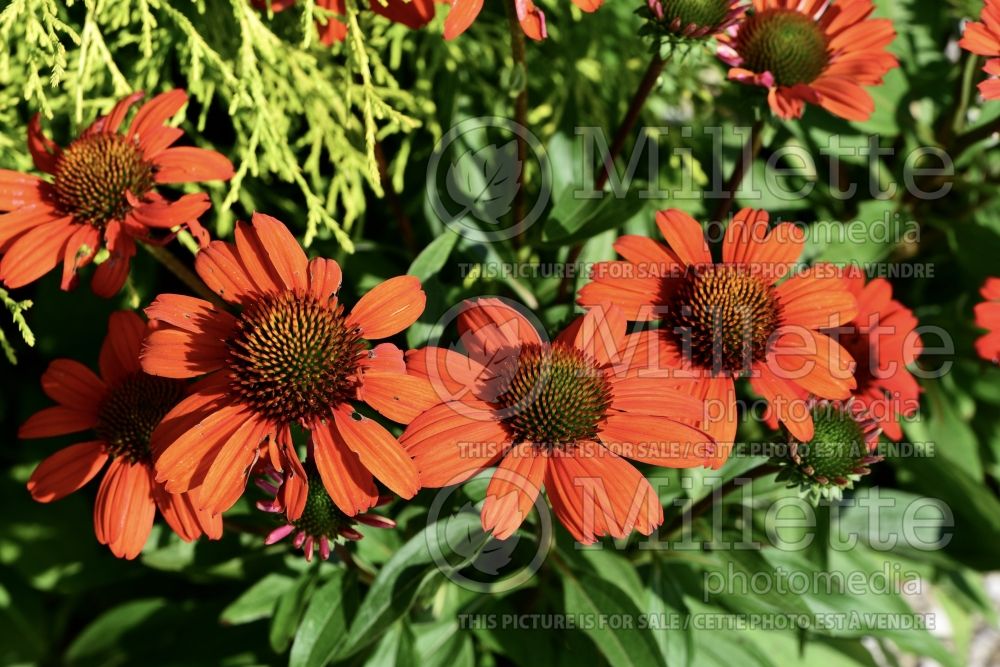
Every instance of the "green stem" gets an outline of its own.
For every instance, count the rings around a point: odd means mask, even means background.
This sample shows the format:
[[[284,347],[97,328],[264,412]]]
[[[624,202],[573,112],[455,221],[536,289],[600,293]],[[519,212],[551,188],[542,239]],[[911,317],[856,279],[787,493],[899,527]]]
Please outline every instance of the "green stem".
[[[714,221],[720,221],[729,215],[735,200],[736,194],[753,163],[761,152],[763,145],[763,137],[767,115],[766,110],[755,122],[751,129],[750,134],[738,157],[732,174],[724,187],[723,195],[716,206],[710,218]]]
[[[519,69],[524,73],[524,77],[516,77],[515,80],[520,80],[521,87],[514,101],[514,120],[521,127],[527,129],[528,125],[528,92],[525,36],[517,17],[516,0],[506,0],[505,8],[511,40],[511,48],[515,71]],[[524,219],[525,208],[524,177],[524,171],[527,159],[528,147],[526,139],[518,133],[517,139],[517,150],[518,158],[521,168],[518,178],[518,187],[513,204],[513,216],[515,225],[519,223]],[[514,240],[519,243],[523,240],[522,233]]]
[[[212,303],[223,310],[227,309],[227,304],[201,281],[199,277],[164,247],[143,243],[138,244],[197,295]]]

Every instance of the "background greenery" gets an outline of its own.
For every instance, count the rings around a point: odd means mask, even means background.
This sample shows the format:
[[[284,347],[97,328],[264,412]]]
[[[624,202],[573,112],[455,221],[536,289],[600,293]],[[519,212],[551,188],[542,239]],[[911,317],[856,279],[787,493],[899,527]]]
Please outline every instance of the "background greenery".
[[[893,214],[920,224],[920,239],[904,243],[809,244],[808,258],[932,265],[933,279],[893,280],[894,293],[924,323],[943,327],[955,341],[952,372],[926,383],[919,420],[906,426],[908,439],[934,442],[936,457],[888,460],[864,483],[904,502],[923,496],[942,499],[956,516],[949,544],[943,551],[869,549],[836,552],[821,538],[806,552],[712,550],[651,552],[635,546],[581,552],[562,531],[538,575],[516,590],[497,595],[470,592],[450,582],[431,561],[424,532],[433,491],[388,510],[401,524],[396,531],[368,531],[356,549],[356,566],[306,564],[285,546],[262,547],[268,521],[252,509],[253,493],[227,517],[224,540],[187,545],[159,528],[136,562],[116,561],[93,537],[91,511],[96,485],[50,506],[33,503],[23,486],[36,462],[72,440],[17,441],[16,426],[46,403],[37,380],[50,359],[67,356],[94,365],[110,310],[143,306],[158,292],[185,289],[141,251],[126,291],[109,303],[83,289],[62,294],[55,275],[3,299],[9,311],[23,315],[24,337],[6,316],[0,323],[9,359],[0,368],[0,662],[7,664],[325,664],[568,664],[702,665],[877,664],[869,648],[891,664],[926,655],[944,665],[966,665],[975,628],[998,622],[982,578],[1000,563],[1000,369],[976,358],[971,310],[985,276],[996,273],[1000,237],[999,160],[992,140],[969,141],[1000,116],[1000,102],[984,105],[972,94],[978,63],[955,47],[962,17],[976,17],[982,3],[929,0],[876,0],[879,14],[894,19],[899,36],[892,48],[902,63],[875,92],[878,110],[868,123],[848,123],[811,108],[800,122],[770,123],[764,157],[783,145],[801,145],[815,156],[831,135],[863,145],[871,133],[900,157],[919,146],[939,146],[957,162],[952,195],[936,202],[905,197],[836,199],[829,193],[829,163],[819,159],[816,190],[805,200],[744,200],[783,219],[872,223]],[[314,254],[337,258],[344,266],[346,290],[356,296],[383,278],[409,271],[425,279],[428,311],[402,342],[417,347],[436,334],[438,317],[465,296],[504,295],[528,304],[553,329],[569,319],[574,285],[561,286],[558,277],[482,279],[459,268],[482,261],[547,262],[612,259],[611,241],[621,232],[652,234],[653,211],[673,204],[705,216],[704,201],[640,199],[636,182],[623,198],[581,202],[570,193],[586,186],[576,126],[615,127],[650,57],[633,4],[614,0],[594,15],[584,15],[566,0],[540,2],[548,18],[549,40],[528,45],[527,68],[513,66],[502,3],[490,1],[470,32],[450,44],[440,38],[442,15],[426,30],[413,32],[353,6],[349,41],[328,50],[314,41],[312,0],[270,17],[242,0],[3,0],[0,8],[0,166],[29,170],[24,128],[34,112],[64,142],[127,91],[184,87],[192,97],[183,125],[195,141],[231,156],[239,171],[233,182],[212,190],[215,206],[204,222],[221,238],[254,209],[285,220]],[[477,244],[449,233],[425,201],[426,164],[438,137],[463,118],[512,114],[513,98],[526,86],[529,100],[528,124],[546,147],[554,174],[553,201],[524,243]],[[749,126],[762,100],[758,90],[726,83],[724,70],[709,53],[696,50],[673,57],[644,111],[646,125],[695,128],[691,139],[674,132],[661,139],[660,173],[638,177],[676,188],[682,167],[691,167],[704,187],[716,168],[727,173],[740,147],[731,132],[721,164],[716,163],[706,126]],[[459,627],[460,614],[665,612],[686,618],[713,613],[856,611],[902,612],[929,603],[948,620],[949,632],[799,629],[792,631],[601,629],[537,632]],[[702,577],[711,572],[880,571],[888,562],[923,575],[924,597],[820,595],[703,596]],[[648,471],[671,480],[663,498],[670,523],[679,494],[704,494],[705,471]],[[449,566],[459,571],[485,547],[475,515],[464,511],[447,525],[468,547]],[[743,500],[733,496],[722,507],[724,536],[742,528]],[[861,158],[839,164],[840,176],[865,185],[875,168]],[[875,179],[902,182],[903,158],[882,159]],[[763,480],[754,484],[757,504],[795,493]],[[770,438],[761,424],[743,421],[741,440]],[[746,459],[735,459],[715,475],[727,479],[746,469]],[[473,484],[452,503],[481,500],[483,489]],[[750,528],[764,538],[759,510]],[[693,149],[687,161],[673,153],[679,146]],[[539,174],[528,171],[528,189],[537,188]],[[709,523],[700,519],[695,534],[708,535]],[[683,491],[681,476],[700,481]]]

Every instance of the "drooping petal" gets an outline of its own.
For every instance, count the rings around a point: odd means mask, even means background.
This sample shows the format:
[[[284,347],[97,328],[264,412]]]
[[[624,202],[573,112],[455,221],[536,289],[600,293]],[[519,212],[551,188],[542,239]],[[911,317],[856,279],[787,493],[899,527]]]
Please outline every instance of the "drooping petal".
[[[339,509],[350,516],[354,516],[377,505],[379,495],[372,475],[362,463],[357,454],[350,449],[339,432],[334,426],[333,421],[314,423],[310,429],[313,441],[313,459],[328,494]]]
[[[377,422],[361,415],[348,406],[341,406],[334,410],[334,420],[336,429],[351,450],[357,454],[362,464],[380,481],[402,498],[411,498],[420,489],[419,474],[415,464],[396,438]]]
[[[200,508],[212,515],[217,515],[231,508],[241,496],[245,488],[251,468],[257,459],[260,444],[273,433],[272,427],[264,421],[252,418],[245,420],[219,449],[214,457],[200,486],[198,497]]]
[[[112,461],[99,489],[94,511],[95,531],[100,542],[107,545],[117,557],[132,560],[140,553],[147,540],[151,530],[156,508],[152,492],[153,482],[151,470],[145,463],[131,464],[120,456]]]
[[[60,499],[84,486],[88,482],[101,470],[109,456],[102,441],[91,441],[70,446],[60,450],[42,461],[32,474],[27,484],[27,489],[35,501],[46,503]]]
[[[40,121],[40,114],[36,113],[29,122],[28,129],[28,148],[37,169],[50,174],[54,174],[57,161],[62,149],[44,134]]]
[[[508,452],[493,475],[487,490],[481,518],[483,529],[488,532],[492,531],[494,538],[502,540],[513,535],[529,513],[541,489],[548,457],[546,448],[529,443],[521,443]]]
[[[97,267],[91,279],[91,288],[95,295],[105,298],[111,298],[119,292],[124,284],[129,272],[131,259],[135,255],[136,249],[135,243],[131,237],[126,234],[120,234],[113,243],[107,240],[112,229],[119,226],[117,222],[111,222],[105,232],[106,242],[111,253],[109,258]]]
[[[451,40],[465,32],[468,28],[474,22],[481,10],[483,5],[483,0],[451,0],[451,7],[446,19],[444,29],[444,40]]]
[[[157,507],[172,530],[184,541],[191,542],[204,535],[211,539],[220,539],[222,531],[222,519],[221,515],[214,516],[203,510],[198,509],[198,504],[192,499],[196,497],[194,491],[188,493],[172,494],[166,491],[162,484],[154,482],[153,491],[154,497]]]
[[[39,225],[29,230],[14,241],[0,260],[0,278],[8,288],[14,289],[29,284],[49,272],[63,259],[67,242],[74,233],[79,225],[71,223],[69,218],[64,218]]]

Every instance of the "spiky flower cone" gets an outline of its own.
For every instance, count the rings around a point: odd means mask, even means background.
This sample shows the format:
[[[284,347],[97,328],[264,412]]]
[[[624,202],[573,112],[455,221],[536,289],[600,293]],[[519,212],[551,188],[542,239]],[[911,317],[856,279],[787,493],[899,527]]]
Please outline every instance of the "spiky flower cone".
[[[789,482],[790,487],[799,486],[805,495],[815,501],[821,498],[839,498],[844,489],[850,489],[862,476],[870,473],[870,465],[884,459],[876,453],[880,429],[877,420],[869,416],[863,405],[855,401],[844,402],[815,401],[810,409],[815,427],[814,437],[805,443],[790,436],[786,455],[777,457],[771,461],[782,468],[776,479]]]

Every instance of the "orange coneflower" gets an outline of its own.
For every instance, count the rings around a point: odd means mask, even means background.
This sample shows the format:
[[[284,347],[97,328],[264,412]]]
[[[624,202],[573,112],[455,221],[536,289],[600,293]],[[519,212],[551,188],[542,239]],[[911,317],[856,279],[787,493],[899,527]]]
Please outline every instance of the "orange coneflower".
[[[983,70],[992,77],[979,84],[979,90],[986,100],[1000,99],[1000,79],[992,78],[1000,75],[1000,27],[1000,0],[987,0],[980,16],[983,22],[968,22],[960,46],[970,52],[979,55],[991,57],[986,63]]]
[[[681,420],[702,413],[702,402],[660,381],[637,377],[628,367],[626,321],[620,308],[592,309],[549,344],[518,310],[496,299],[481,299],[464,303],[457,322],[469,357],[454,351],[431,347],[408,353],[407,363],[412,373],[428,378],[439,390],[442,401],[413,420],[400,439],[418,466],[423,486],[440,487],[462,482],[485,468],[500,463],[490,482],[482,512],[482,527],[502,539],[513,534],[529,512],[543,483],[555,514],[577,540],[589,544],[602,534],[623,537],[634,529],[647,535],[663,521],[662,507],[651,485],[626,458],[654,465],[677,468],[703,466],[717,467],[726,459],[709,435]]]
[[[184,135],[181,130],[164,124],[185,104],[187,97],[183,90],[173,90],[159,95],[140,107],[127,132],[118,132],[130,108],[143,96],[137,92],[121,100],[108,115],[99,118],[67,147],[61,148],[42,134],[37,114],[29,125],[28,146],[37,168],[53,177],[50,181],[31,175],[0,169],[0,211],[8,211],[0,217],[0,279],[10,288],[21,287],[41,277],[63,261],[62,289],[70,289],[75,283],[77,271],[91,262],[100,248],[106,247],[111,256],[96,268],[91,283],[94,293],[108,298],[119,291],[127,277],[136,239],[165,244],[173,235],[154,239],[152,232],[186,226],[204,246],[209,239],[197,219],[211,206],[205,193],[188,194],[170,202],[155,190],[158,185],[232,178],[233,168],[228,159],[213,151],[189,146],[170,147]]]
[[[867,418],[874,419],[882,432],[895,441],[903,437],[898,417],[912,415],[918,408],[921,388],[907,367],[915,362],[922,349],[922,342],[915,329],[918,323],[911,310],[892,298],[892,286],[886,279],[878,278],[866,283],[863,272],[855,268],[845,276],[846,286],[855,297],[858,305],[858,314],[846,325],[828,331],[849,353],[856,363],[854,375],[857,385],[852,394],[852,404],[865,411]],[[773,428],[777,428],[777,417],[769,410],[765,420]],[[804,400],[810,397],[802,390],[801,396]]]
[[[372,11],[383,16],[396,23],[400,23],[412,29],[418,29],[426,25],[435,17],[435,0],[384,0],[371,0],[370,7]],[[325,21],[317,20],[316,26],[321,44],[329,46],[345,39],[348,27],[344,22],[328,16]],[[276,13],[286,10],[295,4],[296,0],[252,0],[252,4],[259,9],[265,9],[269,6],[271,11]],[[347,12],[345,0],[316,0],[316,6],[344,17]]]
[[[282,496],[282,490],[287,475],[279,473],[267,465],[256,481],[258,487],[273,496],[271,500],[257,502],[257,508],[279,517],[283,524],[270,531],[265,540],[265,544],[272,545],[291,535],[293,547],[303,550],[306,561],[310,561],[317,550],[321,560],[327,560],[331,553],[331,546],[336,547],[339,539],[356,541],[364,537],[356,528],[358,523],[377,528],[395,528],[395,521],[375,513],[365,513],[349,516],[340,510],[327,493],[315,466],[309,458],[304,464],[308,483],[304,509],[298,518],[290,518]],[[388,504],[392,500],[392,496],[381,496],[376,505]]]
[[[714,36],[726,30],[742,17],[745,12],[746,0],[647,0],[649,14],[655,21],[660,30],[676,38],[695,39],[702,39]]]
[[[855,401],[863,406],[887,436],[898,441],[903,437],[898,417],[912,415],[919,406],[920,387],[907,367],[913,364],[922,350],[922,342],[915,330],[918,322],[912,311],[893,298],[891,283],[879,277],[867,283],[859,271],[846,278],[849,290],[856,296],[859,313],[840,332],[840,341],[857,363],[855,374],[857,386],[853,393]]]
[[[305,503],[305,475],[291,440],[290,426],[297,425],[311,431],[315,463],[329,495],[346,514],[355,515],[373,506],[380,497],[372,475],[402,497],[411,497],[418,489],[417,470],[398,442],[383,425],[357,411],[354,405],[363,401],[391,420],[408,423],[433,391],[427,382],[407,376],[402,351],[387,342],[369,349],[367,342],[395,335],[413,323],[423,311],[426,298],[417,279],[406,275],[385,281],[363,296],[348,315],[336,296],[341,284],[341,269],[333,259],[308,258],[284,224],[264,214],[254,214],[252,224],[238,223],[235,244],[214,241],[196,257],[196,271],[212,290],[242,310],[236,317],[199,298],[161,294],[147,309],[151,329],[142,352],[142,368],[154,375],[175,378],[204,377],[192,394],[169,413],[153,436],[157,478],[173,493],[201,485],[200,501],[214,515],[227,509],[242,495],[250,469],[262,454],[276,470],[291,474],[284,486],[290,517],[298,518]]]
[[[979,292],[985,300],[975,306],[975,316],[977,326],[988,331],[986,335],[981,336],[975,343],[978,354],[983,358],[996,363],[1000,363],[1000,278],[991,277],[987,279]]]
[[[767,88],[770,108],[782,119],[801,117],[806,102],[819,105],[834,114],[849,120],[867,120],[874,110],[874,101],[864,87],[880,84],[884,75],[899,63],[886,49],[896,35],[889,19],[868,19],[875,8],[870,0],[753,0],[754,10],[735,26],[731,34],[720,36],[719,56],[732,67],[728,75],[730,79]]]
[[[34,414],[18,431],[21,438],[41,438],[93,430],[95,439],[65,448],[42,461],[26,485],[35,501],[51,503],[84,486],[112,459],[101,483],[93,513],[97,539],[119,557],[134,559],[144,546],[152,526],[156,507],[179,537],[190,542],[204,533],[214,540],[222,535],[221,517],[213,517],[197,509],[196,488],[185,494],[172,495],[154,480],[150,446],[151,434],[165,414],[182,400],[186,387],[183,382],[151,376],[141,370],[138,353],[147,326],[138,315],[125,311],[113,313],[99,356],[100,377],[75,360],[55,360],[41,377],[44,392],[59,404]]]
[[[662,320],[659,329],[633,334],[645,338],[647,372],[664,371],[669,375],[695,378],[699,395],[711,403],[715,416],[703,426],[721,443],[733,443],[737,422],[734,380],[744,374],[796,437],[807,441],[812,435],[812,419],[800,401],[803,391],[824,398],[847,399],[856,386],[848,352],[819,329],[842,325],[857,314],[855,299],[831,267],[817,267],[774,284],[791,272],[802,250],[804,235],[793,223],[782,223],[769,232],[767,212],[744,209],[736,215],[723,238],[722,263],[714,263],[699,223],[680,210],[658,212],[656,222],[669,247],[645,237],[624,235],[613,246],[626,261],[600,263],[595,267],[591,282],[580,291],[579,302],[587,307],[616,302],[623,307],[629,320],[642,321]]]

